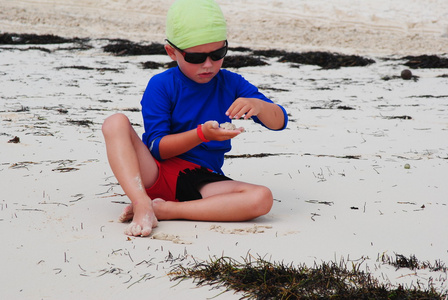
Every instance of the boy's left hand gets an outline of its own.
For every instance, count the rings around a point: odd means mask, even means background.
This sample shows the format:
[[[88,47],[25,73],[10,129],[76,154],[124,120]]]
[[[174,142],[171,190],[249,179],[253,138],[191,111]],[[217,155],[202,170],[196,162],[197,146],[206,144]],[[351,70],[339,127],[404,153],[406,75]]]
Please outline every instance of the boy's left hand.
[[[202,130],[205,137],[205,138],[209,140],[222,141],[231,139],[235,137],[244,131],[244,128],[241,127],[234,130],[230,130],[221,128],[220,127],[219,123],[216,121],[206,121],[202,126]]]
[[[229,118],[234,119],[232,118],[238,119],[244,116],[244,119],[248,119],[261,113],[264,101],[254,98],[241,98],[236,99],[226,112],[226,114]]]

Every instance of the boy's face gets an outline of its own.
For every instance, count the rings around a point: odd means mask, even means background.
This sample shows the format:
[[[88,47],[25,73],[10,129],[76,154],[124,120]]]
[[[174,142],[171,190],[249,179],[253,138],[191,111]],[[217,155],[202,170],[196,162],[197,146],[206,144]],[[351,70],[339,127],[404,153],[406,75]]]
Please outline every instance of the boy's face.
[[[198,83],[208,83],[219,71],[223,63],[223,58],[217,61],[213,61],[209,56],[203,63],[195,64],[186,62],[181,52],[177,50],[170,45],[166,44],[165,47],[167,53],[173,60],[177,61],[179,67],[184,75],[185,75],[192,80]],[[183,50],[188,53],[209,53],[219,49],[225,46],[225,41],[220,41],[196,46]]]

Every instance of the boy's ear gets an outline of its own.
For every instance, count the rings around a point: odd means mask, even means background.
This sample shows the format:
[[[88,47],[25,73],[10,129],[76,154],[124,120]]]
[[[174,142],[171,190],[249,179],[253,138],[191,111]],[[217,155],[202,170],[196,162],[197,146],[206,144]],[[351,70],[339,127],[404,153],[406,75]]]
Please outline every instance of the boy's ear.
[[[167,53],[170,57],[172,60],[177,61],[177,58],[175,54],[175,49],[171,46],[167,44],[164,47]]]

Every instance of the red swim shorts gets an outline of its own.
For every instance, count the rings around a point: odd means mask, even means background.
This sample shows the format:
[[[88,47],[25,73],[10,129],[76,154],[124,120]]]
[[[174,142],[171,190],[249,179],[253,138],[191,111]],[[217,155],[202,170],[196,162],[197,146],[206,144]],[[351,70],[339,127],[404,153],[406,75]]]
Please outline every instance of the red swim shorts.
[[[185,160],[176,157],[162,161],[156,161],[159,171],[158,177],[154,185],[146,189],[148,196],[152,199],[161,198],[167,201],[185,201],[201,199],[202,197],[199,190],[203,185],[208,183],[227,180],[233,180],[223,175],[219,174],[201,166]]]

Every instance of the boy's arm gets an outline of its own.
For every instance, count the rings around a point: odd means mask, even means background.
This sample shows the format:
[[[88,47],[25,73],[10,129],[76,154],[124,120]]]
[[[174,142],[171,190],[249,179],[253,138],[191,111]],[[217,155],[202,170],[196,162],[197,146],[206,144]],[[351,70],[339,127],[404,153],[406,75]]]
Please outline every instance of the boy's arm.
[[[160,157],[163,159],[168,159],[182,154],[203,143],[198,134],[198,129],[196,128],[185,132],[167,135],[160,140],[159,149]],[[245,129],[241,128],[234,130],[228,130],[219,128],[218,122],[214,121],[206,121],[202,126],[202,133],[207,140],[211,140],[222,141],[230,139],[241,133]]]
[[[242,97],[235,100],[229,108],[226,113],[229,117],[237,119],[244,116],[244,119],[248,119],[253,116],[257,116],[260,121],[267,127],[273,130],[277,130],[282,129],[285,125],[285,117],[282,109],[276,104],[269,102],[264,101],[260,99],[254,98],[242,98]]]
[[[185,132],[174,134],[164,136],[160,141],[159,148],[160,157],[163,159],[168,159],[177,156],[186,152],[190,150],[198,145],[202,143],[202,141],[199,137],[196,128]]]

